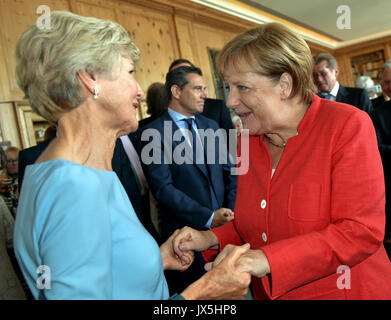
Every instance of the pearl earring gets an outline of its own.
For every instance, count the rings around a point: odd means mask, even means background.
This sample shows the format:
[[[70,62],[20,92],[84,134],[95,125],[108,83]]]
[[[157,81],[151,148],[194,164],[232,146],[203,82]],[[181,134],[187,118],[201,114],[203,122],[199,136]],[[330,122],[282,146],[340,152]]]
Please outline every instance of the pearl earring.
[[[94,96],[93,97],[94,99],[98,99],[98,95],[99,91],[97,87],[94,87]]]

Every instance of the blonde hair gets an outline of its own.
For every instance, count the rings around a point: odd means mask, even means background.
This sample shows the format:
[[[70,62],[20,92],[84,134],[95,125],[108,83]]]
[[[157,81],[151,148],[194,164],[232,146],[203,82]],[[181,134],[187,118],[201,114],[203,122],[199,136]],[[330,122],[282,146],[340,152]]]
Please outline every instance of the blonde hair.
[[[115,76],[114,71],[119,64],[121,56],[132,59],[135,63],[139,58],[140,54],[138,49],[125,29],[115,22],[89,17],[84,17],[65,11],[51,11],[50,29],[43,29],[33,25],[24,32],[17,45],[16,52],[16,80],[35,112],[52,122],[56,122],[60,114],[81,104],[86,97],[81,95],[81,87],[77,73],[80,70],[85,70],[91,74],[98,74],[105,77],[111,78]]]
[[[306,103],[310,103],[315,88],[312,80],[313,60],[310,50],[306,42],[292,31],[285,26],[279,23],[268,23],[248,30],[237,36],[228,43],[224,47],[219,54],[217,66],[219,74],[224,78],[224,73],[229,63],[242,72],[253,72],[261,75],[266,76],[274,81],[278,81],[284,72],[289,73],[293,80],[293,86],[290,98],[295,97],[297,95]]]

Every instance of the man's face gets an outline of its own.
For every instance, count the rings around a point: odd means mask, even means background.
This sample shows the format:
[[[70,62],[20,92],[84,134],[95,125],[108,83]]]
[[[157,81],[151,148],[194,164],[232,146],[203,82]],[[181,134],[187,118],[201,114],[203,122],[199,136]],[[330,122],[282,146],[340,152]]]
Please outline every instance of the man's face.
[[[383,94],[391,98],[391,68],[388,68],[383,71],[381,82],[380,81],[382,88]]]
[[[327,61],[323,60],[314,66],[313,73],[314,82],[320,92],[327,92],[329,93],[334,87],[336,83],[338,74],[339,72],[338,68],[331,70],[330,69]]]
[[[205,100],[207,97],[206,91],[206,87],[204,83],[203,77],[195,73],[189,73],[188,76],[189,81],[183,88],[178,90],[178,100],[180,109],[180,112],[187,116],[192,116],[203,112]]]

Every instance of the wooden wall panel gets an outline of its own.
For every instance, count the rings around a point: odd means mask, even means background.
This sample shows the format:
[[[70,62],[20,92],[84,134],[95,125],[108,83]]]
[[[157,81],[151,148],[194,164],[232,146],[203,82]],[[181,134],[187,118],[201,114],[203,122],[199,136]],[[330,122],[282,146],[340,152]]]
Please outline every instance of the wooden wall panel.
[[[344,86],[350,87],[354,87],[355,86],[353,77],[352,73],[352,69],[350,61],[350,57],[347,55],[338,55],[340,56],[335,55],[336,60],[337,60],[339,72],[338,78],[337,78],[339,83]]]
[[[202,69],[205,81],[207,86],[208,96],[212,98],[216,98],[216,90],[213,77],[213,67],[208,52],[208,48],[216,50],[221,50],[227,42],[233,38],[236,34],[229,31],[225,31],[222,27],[221,29],[217,29],[211,26],[197,24],[193,22],[194,33],[194,37],[193,41],[199,58],[199,67]]]
[[[1,60],[0,61],[1,68],[6,75],[0,78],[2,81],[7,80],[7,83],[4,85],[6,92],[2,94],[4,101],[19,100],[23,99],[23,94],[16,84],[14,73],[15,67],[15,63],[14,54],[16,45],[21,35],[28,27],[37,22],[37,19],[41,16],[37,12],[37,8],[44,3],[42,0],[0,0],[0,19],[1,37],[0,41],[2,42],[1,48],[3,52],[0,55]],[[44,4],[48,6],[52,10],[69,10],[69,4],[67,0],[45,0]]]
[[[118,22],[115,9],[116,5],[116,2],[108,0],[103,1],[83,0],[71,0],[71,8],[74,13],[84,16],[89,17],[94,17]]]
[[[136,77],[144,91],[153,82],[165,82],[165,77],[168,67],[172,60],[179,56],[179,53],[176,41],[176,33],[172,15],[153,10],[146,11],[144,8],[133,5],[121,4],[119,10],[119,23],[127,29],[135,43],[140,48],[141,58],[137,65]]]
[[[136,78],[145,94],[141,105],[139,118],[144,118],[147,116],[146,111],[147,108],[145,100],[148,87],[155,82],[160,82],[164,83],[169,64],[177,57],[179,57],[179,53],[176,38],[176,34],[174,22],[172,15],[168,12],[149,9],[148,11],[144,8],[139,6],[120,3],[118,11],[118,16],[119,22],[130,34],[135,43],[140,48],[141,58],[137,63],[136,72]]]
[[[4,101],[3,102],[12,100],[11,99],[10,90],[10,82],[8,77],[7,66],[8,62],[5,55],[7,50],[5,48],[3,44],[6,41],[2,41],[4,37],[1,37],[0,40],[0,101]]]
[[[175,16],[175,22],[178,40],[179,49],[180,53],[179,54],[181,58],[187,59],[192,62],[196,65],[199,65],[200,61],[199,56],[198,58],[198,53],[194,44],[194,39],[193,26],[190,20]]]
[[[26,148],[31,146],[36,145],[35,132],[32,117],[33,119],[33,113],[31,108],[28,104],[24,103],[16,103],[14,106],[17,118],[17,122],[19,127],[22,148]]]
[[[2,139],[5,141],[11,141],[11,145],[15,146],[19,148],[23,147],[21,141],[17,123],[17,118],[15,112],[14,103],[0,103],[0,125],[2,133]]]

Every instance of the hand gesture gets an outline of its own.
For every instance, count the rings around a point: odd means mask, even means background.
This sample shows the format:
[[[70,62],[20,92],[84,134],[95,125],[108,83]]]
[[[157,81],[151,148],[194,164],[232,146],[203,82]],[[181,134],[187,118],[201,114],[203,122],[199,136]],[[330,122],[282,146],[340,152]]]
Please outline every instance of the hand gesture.
[[[193,229],[189,227],[185,227],[180,230],[178,230],[174,233],[174,237],[169,237],[172,238],[172,246],[175,253],[179,258],[182,261],[186,264],[189,264],[189,259],[186,253],[193,250],[196,251],[203,251],[209,249],[213,249],[218,248],[218,240],[216,236],[212,232],[208,231],[200,231]]]
[[[163,262],[163,266],[164,270],[172,270],[185,271],[191,265],[194,260],[194,252],[190,250],[182,253],[182,259],[177,256],[174,251],[172,245],[174,237],[180,232],[177,229],[170,237],[170,238],[160,246],[160,250]]]
[[[220,208],[214,212],[214,216],[211,225],[212,228],[215,228],[219,226],[223,225],[228,222],[234,219],[234,215],[233,211],[227,208]]]
[[[248,243],[242,246],[233,246],[231,251],[220,262],[217,266],[187,288],[182,294],[187,299],[205,299],[209,300],[214,299],[221,299],[225,300],[230,299],[243,299],[244,295],[247,293],[251,278],[250,274],[247,272],[240,272],[237,267],[237,263],[241,256],[247,252],[250,247]]]
[[[270,272],[270,267],[267,259],[265,255],[262,250],[247,250],[237,261],[236,266],[238,271],[243,272],[248,272],[252,275],[259,278],[264,276]],[[206,264],[204,268],[208,271],[211,270],[219,265],[236,247],[236,246],[229,244],[221,251],[214,261]]]

